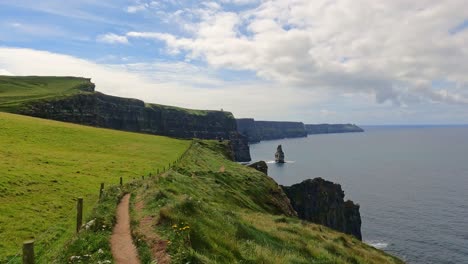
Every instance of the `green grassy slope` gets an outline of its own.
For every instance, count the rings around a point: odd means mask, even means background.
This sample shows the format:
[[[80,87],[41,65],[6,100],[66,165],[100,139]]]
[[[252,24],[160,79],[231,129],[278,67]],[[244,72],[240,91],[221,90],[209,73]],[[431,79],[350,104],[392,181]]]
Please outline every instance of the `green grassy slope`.
[[[8,257],[16,254],[21,248],[22,241],[34,235],[37,240],[37,252],[39,256],[62,245],[64,241],[68,240],[73,232],[75,215],[75,198],[84,197],[86,214],[88,214],[98,198],[99,184],[103,182],[108,184],[118,184],[120,176],[124,176],[124,182],[150,173],[155,174],[157,170],[177,159],[189,146],[190,142],[163,137],[88,127],[4,113],[0,113],[0,259],[0,263]]]
[[[0,110],[5,111],[13,112],[24,103],[30,102],[35,100],[48,99],[71,95],[83,92],[81,89],[85,87],[89,87],[91,84],[89,79],[73,77],[56,77],[20,76],[0,76]]]
[[[381,251],[367,245],[352,237],[315,224],[306,223],[294,217],[283,216],[280,212],[287,212],[286,202],[278,191],[278,185],[269,177],[255,170],[227,160],[222,154],[223,146],[213,141],[196,142],[180,162],[171,170],[161,177],[148,180],[148,187],[140,189],[138,196],[143,198],[146,205],[142,217],[153,217],[155,232],[168,241],[168,250],[174,263],[349,263],[403,263]]]
[[[66,96],[72,96],[76,94],[90,92],[89,88],[94,86],[90,81],[90,79],[77,77],[64,77],[42,76],[0,76],[0,111],[15,113],[21,107],[26,103],[27,103],[39,100],[46,100],[57,99]],[[209,110],[202,110],[190,109],[173,106],[154,104],[146,104],[146,107],[153,108],[160,108],[166,110],[180,111],[188,114],[204,116],[213,111]]]

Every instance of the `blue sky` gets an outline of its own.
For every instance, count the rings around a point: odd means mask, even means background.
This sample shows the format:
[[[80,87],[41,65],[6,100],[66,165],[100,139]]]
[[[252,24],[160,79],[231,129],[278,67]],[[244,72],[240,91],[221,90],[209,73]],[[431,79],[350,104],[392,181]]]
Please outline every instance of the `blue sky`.
[[[152,102],[195,108],[223,109],[231,111],[238,117],[253,117],[257,119],[302,121],[310,123],[333,122],[348,122],[362,124],[445,124],[468,123],[468,13],[462,0],[440,1],[425,0],[415,3],[399,0],[378,3],[368,0],[351,1],[347,0],[288,1],[242,0],[197,1],[167,0],[103,0],[64,1],[2,0],[0,4],[0,74],[31,75],[78,75],[92,78],[100,91],[119,96],[133,97]]]

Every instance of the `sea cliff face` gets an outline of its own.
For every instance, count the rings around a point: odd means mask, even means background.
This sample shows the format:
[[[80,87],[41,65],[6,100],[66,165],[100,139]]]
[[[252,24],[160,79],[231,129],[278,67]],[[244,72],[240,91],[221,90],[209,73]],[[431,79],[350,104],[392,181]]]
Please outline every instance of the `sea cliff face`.
[[[271,121],[257,121],[253,119],[247,118],[242,119],[236,119],[239,133],[240,133],[248,137],[250,143],[255,143],[259,142],[263,140],[268,140],[288,138],[306,137],[307,133],[305,129],[305,125],[301,122],[293,122]]]
[[[249,142],[252,143],[257,143],[261,141],[262,139],[261,135],[259,133],[256,128],[256,121],[252,118],[243,118],[241,119],[236,119],[237,126],[238,132],[248,137]]]
[[[306,124],[305,127],[308,134],[319,134],[338,133],[342,133],[359,132],[363,132],[365,131],[361,128],[353,124]]]
[[[250,143],[257,143],[263,140],[268,140],[288,138],[307,137],[308,134],[318,134],[339,133],[360,132],[364,132],[363,129],[353,124],[305,124],[301,122],[262,121],[257,121],[252,118],[243,118],[239,119],[236,119],[238,132],[247,137]]]
[[[296,184],[289,187],[281,186],[290,200],[293,207],[298,214],[299,218],[312,222],[326,226],[341,232],[353,235],[362,241],[361,228],[361,219],[359,209],[359,205],[349,200],[344,202],[344,193],[340,185],[320,178],[316,178],[303,181],[302,183]]]
[[[230,146],[233,152],[233,156],[236,161],[250,161],[250,155],[247,138],[238,133],[235,119],[230,112],[193,110],[153,104],[145,104],[142,100],[115,97],[96,92],[87,92],[60,98],[48,100],[33,101],[20,108],[19,113],[36,117],[106,128],[183,138],[218,139],[231,140]]]

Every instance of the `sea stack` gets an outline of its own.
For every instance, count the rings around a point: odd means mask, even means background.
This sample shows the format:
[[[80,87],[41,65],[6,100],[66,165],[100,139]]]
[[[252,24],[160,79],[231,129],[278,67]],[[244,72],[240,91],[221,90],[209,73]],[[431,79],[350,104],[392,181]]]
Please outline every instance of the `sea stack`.
[[[282,149],[282,147],[283,146],[279,145],[278,144],[277,151],[275,154],[275,162],[278,163],[285,163],[284,158],[284,153]]]

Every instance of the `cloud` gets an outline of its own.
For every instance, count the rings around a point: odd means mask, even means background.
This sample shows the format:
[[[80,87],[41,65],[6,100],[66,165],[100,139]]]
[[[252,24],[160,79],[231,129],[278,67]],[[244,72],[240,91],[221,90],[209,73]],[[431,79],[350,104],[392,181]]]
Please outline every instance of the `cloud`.
[[[143,11],[147,9],[147,6],[145,4],[142,4],[138,5],[128,6],[126,10],[129,13],[136,13],[140,11]]]
[[[12,73],[4,69],[0,69],[0,75],[14,75]]]
[[[219,2],[226,4],[231,4],[242,5],[255,4],[259,2],[259,0],[222,0]]]
[[[278,89],[273,83],[226,82],[216,77],[211,70],[180,62],[174,63],[157,61],[153,63],[123,64],[116,65],[100,64],[71,56],[44,51],[16,48],[0,47],[0,68],[2,73],[12,72],[16,75],[71,76],[79,76],[91,78],[96,85],[97,90],[111,95],[136,98],[149,102],[199,109],[222,109],[233,112],[238,117],[270,118],[274,115],[278,118],[288,120],[294,119],[294,110],[299,106],[323,99],[319,94],[307,91],[296,91],[291,88]],[[285,108],[279,112],[277,107]]]
[[[111,44],[127,44],[129,43],[127,37],[125,36],[118,35],[113,33],[109,33],[107,34],[101,35],[97,37],[97,41],[99,42]]]
[[[440,102],[450,104],[468,104],[467,90],[458,87],[468,87],[468,31],[465,26],[467,13],[464,0],[454,0],[443,2],[432,0],[410,2],[402,0],[384,1],[362,0],[358,1],[342,0],[333,1],[321,0],[314,1],[304,0],[291,1],[285,0],[259,2],[256,6],[238,11],[226,11],[221,4],[234,1],[222,1],[212,4],[202,4],[184,12],[191,12],[190,20],[177,20],[181,25],[195,23],[190,31],[177,35],[158,32],[129,32],[126,36],[130,38],[146,38],[164,42],[169,54],[183,54],[187,60],[202,60],[213,67],[254,71],[260,78],[287,86],[292,86],[312,90],[324,88],[337,93],[372,94],[378,103],[391,102],[396,105],[404,105],[422,102]],[[432,81],[442,79],[456,85],[442,89],[431,87]]]

